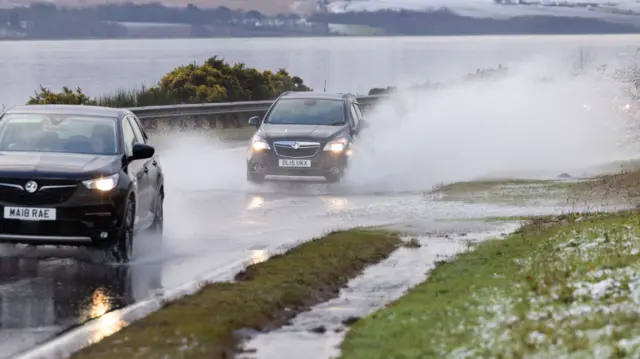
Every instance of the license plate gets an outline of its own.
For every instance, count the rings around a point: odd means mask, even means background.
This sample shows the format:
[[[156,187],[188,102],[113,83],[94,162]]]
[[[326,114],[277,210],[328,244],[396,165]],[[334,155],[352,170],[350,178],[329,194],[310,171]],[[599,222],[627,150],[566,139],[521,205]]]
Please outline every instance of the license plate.
[[[7,219],[30,220],[33,221],[52,221],[56,220],[56,209],[52,208],[35,208],[13,207],[4,207],[4,218]]]
[[[282,167],[304,168],[306,168],[311,167],[311,161],[307,159],[307,160],[286,159],[280,159],[279,162],[279,166]]]

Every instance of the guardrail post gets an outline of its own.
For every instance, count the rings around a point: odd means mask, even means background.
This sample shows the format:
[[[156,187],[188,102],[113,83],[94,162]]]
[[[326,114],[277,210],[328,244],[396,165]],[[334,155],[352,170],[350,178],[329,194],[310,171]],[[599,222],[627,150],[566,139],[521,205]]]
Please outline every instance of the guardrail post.
[[[194,120],[194,129],[199,131],[208,130],[209,128],[209,124],[208,120],[206,116],[197,116]]]
[[[246,117],[246,113],[236,113],[233,117],[233,121],[230,123],[232,123],[234,128],[239,128],[242,126],[241,122],[245,115]]]
[[[224,122],[225,128],[236,128],[237,118],[239,115],[239,113],[230,113],[225,116],[225,120]]]
[[[193,116],[188,116],[183,119],[180,124],[180,131],[187,131],[192,130],[195,128],[196,118]]]
[[[170,122],[171,121],[167,121],[167,118],[158,118],[151,120],[156,123],[156,131],[162,133],[171,131]]]
[[[218,114],[214,116],[213,117],[214,121],[214,125],[213,127],[217,129],[221,129],[225,127],[224,126],[225,118],[227,114]]]

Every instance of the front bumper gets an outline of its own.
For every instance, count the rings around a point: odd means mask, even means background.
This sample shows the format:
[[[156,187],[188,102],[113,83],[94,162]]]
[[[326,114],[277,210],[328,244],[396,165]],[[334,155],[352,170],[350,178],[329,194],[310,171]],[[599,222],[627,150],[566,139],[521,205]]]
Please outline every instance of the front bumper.
[[[0,201],[0,243],[20,243],[42,245],[102,246],[109,243],[116,238],[121,227],[126,197],[117,189],[109,193],[100,193],[82,188],[78,188],[71,198],[59,204],[42,205],[33,201],[26,203]],[[4,218],[5,207],[32,208],[53,208],[57,211],[55,220],[29,220]]]
[[[335,153],[328,151],[319,151],[312,157],[296,158],[284,157],[277,155],[273,150],[267,150],[256,152],[249,150],[247,165],[247,172],[252,174],[261,175],[290,176],[341,176],[348,165],[349,156],[347,150],[340,153]],[[280,160],[310,160],[310,167],[284,167],[280,166]]]

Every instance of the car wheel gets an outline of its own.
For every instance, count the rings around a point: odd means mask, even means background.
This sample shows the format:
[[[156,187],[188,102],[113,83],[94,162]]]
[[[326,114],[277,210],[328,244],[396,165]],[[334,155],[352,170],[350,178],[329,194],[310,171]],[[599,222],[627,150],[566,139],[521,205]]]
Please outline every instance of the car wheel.
[[[154,217],[152,225],[149,227],[148,232],[153,235],[159,236],[161,237],[163,233],[163,194],[159,193],[155,203],[156,203],[154,213]]]
[[[266,176],[261,174],[258,174],[247,172],[247,180],[252,183],[262,183],[264,180]]]
[[[125,212],[122,225],[117,237],[109,249],[114,260],[119,263],[126,263],[130,261],[132,255],[134,234],[135,210],[135,201],[132,197],[128,202]]]

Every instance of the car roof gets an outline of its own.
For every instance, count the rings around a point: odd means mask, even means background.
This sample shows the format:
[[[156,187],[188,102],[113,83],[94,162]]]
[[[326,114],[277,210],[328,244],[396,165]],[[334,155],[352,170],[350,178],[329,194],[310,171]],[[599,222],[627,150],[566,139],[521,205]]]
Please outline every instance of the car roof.
[[[347,95],[348,94],[338,93],[312,92],[304,91],[296,91],[294,92],[287,92],[281,95],[281,98],[308,99],[320,99],[341,100],[345,100]]]
[[[12,107],[5,111],[5,114],[64,114],[84,116],[93,116],[119,118],[123,116],[131,113],[129,110],[121,108],[114,108],[97,106],[77,105],[21,105]]]

